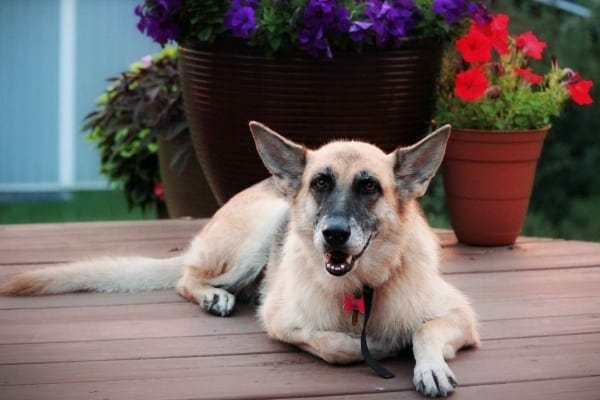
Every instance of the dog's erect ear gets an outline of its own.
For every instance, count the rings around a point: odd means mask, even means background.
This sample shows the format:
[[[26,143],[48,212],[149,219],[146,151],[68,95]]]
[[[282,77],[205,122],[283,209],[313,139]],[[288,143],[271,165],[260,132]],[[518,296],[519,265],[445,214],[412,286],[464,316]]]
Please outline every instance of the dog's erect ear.
[[[300,186],[306,162],[307,149],[303,146],[297,144],[285,138],[259,122],[252,121],[249,125],[255,141],[258,152],[266,167],[273,176],[278,187],[286,196],[293,197],[297,192]]]
[[[432,133],[417,143],[409,147],[400,148],[391,154],[395,157],[394,171],[397,188],[402,198],[407,199],[419,197],[425,193],[430,182],[442,162],[451,129],[451,125],[445,125]]]

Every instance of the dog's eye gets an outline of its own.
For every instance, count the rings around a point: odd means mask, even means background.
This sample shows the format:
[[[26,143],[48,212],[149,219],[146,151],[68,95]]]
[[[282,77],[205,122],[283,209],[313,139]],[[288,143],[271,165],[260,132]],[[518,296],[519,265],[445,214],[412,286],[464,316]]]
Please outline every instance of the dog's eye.
[[[380,191],[380,188],[379,183],[372,179],[365,179],[367,180],[363,180],[360,184],[360,188],[363,193],[372,194],[372,193],[376,193]]]
[[[331,187],[332,183],[330,179],[324,176],[319,176],[312,180],[311,187],[312,189],[318,191],[323,191],[327,190]]]

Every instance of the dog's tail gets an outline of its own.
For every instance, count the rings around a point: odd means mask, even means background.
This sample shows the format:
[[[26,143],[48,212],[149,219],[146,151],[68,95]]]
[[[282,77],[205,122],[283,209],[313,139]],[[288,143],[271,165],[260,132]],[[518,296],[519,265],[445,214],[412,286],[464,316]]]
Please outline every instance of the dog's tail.
[[[15,276],[0,288],[0,293],[8,295],[33,295],[52,294],[82,291],[115,292],[131,292],[170,288],[175,286],[183,271],[183,256],[179,256],[162,260],[144,257],[122,257],[112,258],[108,257],[70,263],[21,273]]]

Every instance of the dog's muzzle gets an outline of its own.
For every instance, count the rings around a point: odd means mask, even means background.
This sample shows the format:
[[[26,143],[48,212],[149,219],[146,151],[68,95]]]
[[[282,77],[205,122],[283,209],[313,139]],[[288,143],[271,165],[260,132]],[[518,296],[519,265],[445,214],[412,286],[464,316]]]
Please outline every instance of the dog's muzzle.
[[[324,253],[325,261],[325,267],[328,273],[335,276],[343,276],[352,270],[356,262],[364,253],[369,245],[374,234],[371,234],[368,238],[365,244],[359,253],[355,255],[351,255],[339,250],[334,250]]]

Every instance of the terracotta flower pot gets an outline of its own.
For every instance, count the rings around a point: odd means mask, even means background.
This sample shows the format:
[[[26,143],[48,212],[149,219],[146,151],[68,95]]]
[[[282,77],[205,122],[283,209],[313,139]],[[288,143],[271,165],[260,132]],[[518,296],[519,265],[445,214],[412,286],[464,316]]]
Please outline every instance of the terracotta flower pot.
[[[459,241],[475,245],[505,245],[514,243],[521,230],[527,211],[537,164],[548,128],[528,131],[499,131],[453,130],[450,137],[443,166],[443,178],[450,221]]]
[[[191,217],[198,218],[212,216],[218,207],[200,165],[193,155],[188,157],[181,169],[171,166],[171,160],[185,142],[182,137],[176,137],[170,140],[165,140],[162,136],[158,136],[159,147],[158,154],[160,173],[169,218]]]
[[[313,148],[336,138],[358,138],[375,143],[388,152],[400,145],[413,143],[426,132],[430,121],[435,80],[439,71],[442,45],[437,39],[414,39],[405,41],[398,49],[382,51],[365,51],[361,54],[334,54],[333,60],[316,60],[302,57],[270,58],[252,53],[247,47],[225,46],[206,48],[195,46],[179,46],[179,65],[186,112],[196,152],[218,201],[222,203],[244,188],[268,176],[267,172],[258,157],[248,127],[249,120],[259,120],[292,139]]]

